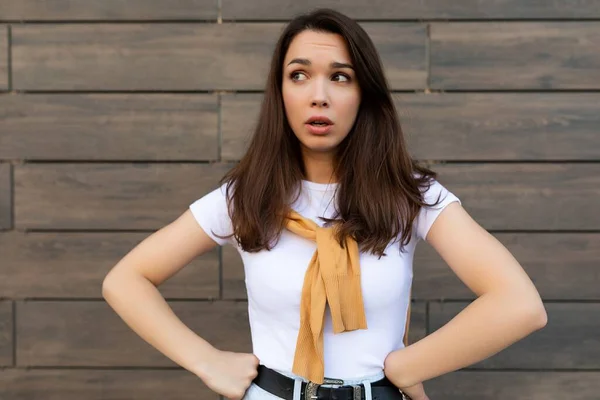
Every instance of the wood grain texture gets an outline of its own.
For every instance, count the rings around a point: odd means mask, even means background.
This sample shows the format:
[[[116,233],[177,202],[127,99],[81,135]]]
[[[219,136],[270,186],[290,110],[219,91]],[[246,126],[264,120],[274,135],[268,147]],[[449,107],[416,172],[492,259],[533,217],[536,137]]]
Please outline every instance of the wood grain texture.
[[[0,371],[0,385],[7,400],[18,399],[71,400],[131,400],[164,400],[168,399],[187,400],[219,400],[219,395],[211,390],[196,376],[186,370],[95,370],[91,369],[79,370],[59,369],[55,370],[47,369],[6,369]]]
[[[600,303],[545,303],[548,316],[548,323],[546,327],[537,331],[497,354],[471,367],[476,368],[487,368],[494,369],[503,368],[526,369],[600,369],[600,320],[598,316],[600,312]],[[435,331],[449,321],[465,307],[468,303],[431,303],[429,311],[431,333]]]
[[[15,226],[19,229],[109,229],[120,230],[143,229],[157,229],[171,222],[184,212],[190,204],[218,186],[218,181],[230,167],[224,164],[67,164],[32,164],[15,167]]]
[[[427,318],[426,303],[422,302],[412,302],[411,307],[411,311],[409,331],[409,345],[418,341],[424,338],[427,334]]]
[[[134,247],[149,235],[149,233],[27,233],[14,232],[0,233],[0,252],[3,260],[0,264],[0,296],[14,299],[33,298],[102,298],[101,291],[102,281],[111,268]],[[161,294],[167,298],[219,298],[219,259],[217,250],[213,250],[196,259],[159,287]]]
[[[240,160],[247,149],[258,120],[263,94],[245,94],[238,93],[234,94],[226,94],[221,96],[221,160]]]
[[[594,233],[584,234],[568,233],[494,233],[495,237],[510,251],[523,267],[536,286],[544,300],[600,300],[600,234]],[[460,280],[432,247],[422,241],[417,247],[414,263],[414,298],[421,300],[428,299],[474,299],[475,295]]]
[[[9,68],[8,57],[9,53],[8,36],[8,26],[0,25],[0,91],[8,90],[9,84]],[[0,9],[0,15],[2,14]]]
[[[8,399],[81,400],[79,399],[100,400],[144,399],[151,400],[177,399],[188,400],[218,400],[218,396],[204,385],[201,380],[185,370],[43,370],[5,369],[0,372],[0,386],[4,389]],[[600,372],[534,372],[462,371],[453,373],[425,382],[426,391],[431,398],[439,398],[451,400],[494,400],[506,398],[518,400],[559,400],[567,398],[577,400],[597,400],[597,394],[600,389]]]
[[[177,366],[133,332],[104,301],[91,302],[87,301],[67,302],[30,301],[17,303],[17,366]],[[247,313],[247,302],[169,302],[175,314],[193,331],[219,349],[237,352],[252,352]]]
[[[0,19],[25,21],[29,20],[44,21],[79,20],[83,21],[96,20],[163,20],[186,19],[216,19],[218,14],[217,0],[179,0],[166,2],[159,0],[107,0],[99,2],[91,2],[84,0],[54,0],[50,2],[43,0],[3,0],[0,4]]]
[[[216,95],[118,94],[28,94],[11,96],[0,96],[0,159],[57,160],[216,160],[218,156],[218,103]]]
[[[600,25],[590,22],[566,23],[544,22],[542,23],[453,23],[447,24],[435,23],[431,25],[431,87],[438,89],[596,89],[600,89],[600,54],[596,51],[600,46]]]
[[[600,213],[595,212],[600,201],[600,23],[600,0],[506,0],[348,1],[116,0],[93,2],[81,0],[3,0],[0,9],[0,398],[52,400],[193,399],[220,400],[199,378],[177,366],[137,336],[101,298],[101,281],[117,261],[149,234],[177,218],[191,203],[216,187],[219,179],[244,153],[258,116],[273,47],[287,21],[295,15],[317,7],[332,7],[359,21],[378,49],[391,90],[400,119],[412,155],[440,173],[439,181],[459,197],[472,217],[501,241],[523,266],[544,298],[549,317],[548,326],[475,366],[425,382],[429,397],[449,400],[552,399],[598,400],[600,389]],[[158,289],[184,323],[219,349],[251,352],[243,265],[235,248],[228,244],[196,259]],[[431,247],[422,242],[416,252],[410,340],[411,344],[444,325],[475,297]]]
[[[533,1],[525,2],[517,0],[457,0],[452,2],[444,0],[413,0],[405,1],[373,0],[366,2],[359,0],[307,0],[303,2],[288,0],[254,0],[250,1],[222,0],[222,13],[224,19],[245,20],[243,19],[262,20],[292,18],[295,14],[302,13],[318,7],[331,7],[356,19],[487,19],[500,18],[504,19],[579,18],[600,18],[600,0],[579,0],[575,2],[567,0],[549,1]]]
[[[564,399],[583,400],[597,400],[600,389],[600,373],[579,371],[575,372],[537,372],[463,371],[444,375],[438,378],[425,382],[425,389],[430,398],[437,398],[447,400],[496,400],[503,399],[526,400],[560,400]]]
[[[80,25],[33,24],[13,27],[13,87],[19,90],[67,90],[71,91],[96,90],[263,90],[274,45],[283,27],[282,23],[226,24],[183,24],[102,24]],[[371,24],[363,25],[379,51],[391,85],[395,89],[425,88],[426,80],[426,25],[389,23]]]
[[[238,24],[232,25],[183,23],[179,24],[154,24],[26,25],[13,27],[13,68],[14,88],[20,90],[164,90],[263,89],[273,48],[282,24]]]
[[[0,367],[8,366],[12,366],[13,362],[13,318],[12,301],[2,300],[0,303]]]
[[[441,94],[394,94],[393,97],[401,125],[413,157],[425,160],[494,161],[551,160],[597,160],[600,154],[600,143],[596,129],[600,122],[600,95],[595,93],[445,93]],[[225,160],[239,160],[245,152],[259,114],[263,94],[239,94],[223,95],[222,104],[222,138],[221,157]]]
[[[431,165],[439,174],[438,180],[461,199],[464,208],[487,230],[596,230],[600,228],[600,213],[594,212],[600,202],[600,164],[465,164]]]
[[[442,94],[395,94],[395,103],[410,150],[415,158],[430,160],[493,161],[556,160],[598,160],[600,156],[600,142],[597,131],[600,124],[600,93],[446,93]]]
[[[423,24],[377,23],[363,23],[362,26],[373,42],[382,60],[385,75],[391,89],[424,89],[427,84],[427,51],[426,47],[427,37],[427,27]]]
[[[4,230],[12,228],[12,198],[13,188],[11,180],[11,165],[6,163],[0,163],[0,230]]]

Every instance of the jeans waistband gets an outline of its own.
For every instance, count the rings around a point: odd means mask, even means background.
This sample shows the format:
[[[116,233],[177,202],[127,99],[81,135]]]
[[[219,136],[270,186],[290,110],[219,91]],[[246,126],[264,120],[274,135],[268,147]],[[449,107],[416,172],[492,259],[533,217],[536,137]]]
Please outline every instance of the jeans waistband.
[[[385,373],[381,370],[379,373],[368,375],[352,378],[347,379],[343,379],[345,385],[357,385],[363,383],[370,382],[374,382],[382,379],[385,377]],[[274,369],[276,371],[290,378],[304,382],[308,382],[308,380],[303,377],[294,374],[290,372]],[[322,384],[321,386],[327,387],[336,386],[340,385],[327,384]],[[339,379],[340,378],[325,376],[329,378]]]

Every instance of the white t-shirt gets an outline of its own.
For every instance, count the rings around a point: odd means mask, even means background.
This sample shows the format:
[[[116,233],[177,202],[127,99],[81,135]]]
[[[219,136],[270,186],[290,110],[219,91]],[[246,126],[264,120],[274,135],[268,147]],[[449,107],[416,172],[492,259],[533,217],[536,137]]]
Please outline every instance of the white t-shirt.
[[[300,321],[300,303],[305,273],[317,244],[284,229],[278,244],[270,251],[247,253],[240,249],[233,238],[226,240],[216,237],[214,232],[222,236],[233,232],[227,209],[225,184],[191,204],[190,209],[203,230],[220,245],[231,244],[237,248],[243,260],[247,290],[249,319],[254,354],[262,364],[270,368],[291,373]],[[389,244],[382,258],[363,252],[360,256],[361,280],[368,329],[333,334],[330,308],[326,309],[324,332],[324,360],[326,377],[341,379],[350,379],[379,373],[383,370],[384,360],[389,353],[404,346],[403,339],[413,273],[412,266],[415,247],[418,241],[425,238],[429,229],[442,210],[451,202],[460,200],[436,180],[425,194],[425,202],[433,204],[441,193],[441,203],[435,207],[421,208],[411,240],[405,247],[406,253],[400,253],[398,242]],[[332,217],[334,210],[333,196],[336,184],[320,184],[302,180],[302,193],[292,207],[297,212],[323,226],[319,216]]]

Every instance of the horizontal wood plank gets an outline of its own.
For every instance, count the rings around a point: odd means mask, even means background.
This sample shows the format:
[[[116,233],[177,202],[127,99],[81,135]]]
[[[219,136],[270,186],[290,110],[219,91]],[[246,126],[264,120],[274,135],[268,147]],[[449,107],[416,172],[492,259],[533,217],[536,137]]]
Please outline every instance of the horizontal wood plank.
[[[597,160],[600,150],[596,127],[600,124],[600,95],[595,93],[445,93],[441,94],[397,94],[393,95],[400,122],[412,154],[416,159],[431,160],[487,161],[560,160]],[[222,138],[221,157],[225,160],[239,160],[245,152],[259,114],[263,94],[239,94],[223,95],[222,102]]]
[[[600,0],[581,0],[574,4],[570,0],[547,1],[533,1],[527,2],[516,0],[457,0],[453,1],[439,0],[418,1],[420,0],[401,1],[377,0],[366,2],[359,0],[308,0],[301,2],[290,0],[256,0],[250,1],[222,0],[222,14],[224,19],[245,20],[243,19],[262,20],[291,18],[295,15],[319,7],[331,7],[356,19],[501,19],[584,18],[600,18]]]
[[[0,119],[2,123],[2,136],[0,150],[0,159],[33,160],[216,160],[218,156],[218,100],[216,95],[116,94],[27,94],[29,95],[0,96]]]
[[[218,396],[212,392],[198,378],[186,371],[178,370],[157,371],[147,370],[35,370],[7,369],[0,372],[0,385],[5,388],[8,398],[36,399],[42,397],[47,400],[78,400],[84,397],[90,400],[104,400],[137,399],[160,400],[172,398],[187,400],[217,400]],[[493,400],[504,398],[519,400],[542,400],[568,398],[578,400],[596,400],[600,384],[600,372],[508,372],[486,371],[476,372],[460,371],[424,383],[428,396],[452,400]]]
[[[55,164],[29,164],[15,167],[15,226],[19,229],[83,229],[87,230],[102,229],[128,230],[137,229],[157,229],[171,222],[185,211],[190,204],[218,186],[218,181],[230,167],[224,164]]]
[[[361,25],[369,36],[381,58],[385,75],[391,89],[424,89],[427,84],[427,52],[426,48],[427,36],[427,27],[423,24],[377,23],[363,23]]]
[[[588,22],[571,23],[544,22],[540,23],[455,23],[446,24],[436,23],[431,25],[431,87],[438,89],[589,89],[600,89],[600,54],[597,50],[600,46],[600,25]]]
[[[104,302],[63,302],[30,301],[17,304],[17,327],[18,331],[17,350],[17,366],[174,366],[176,365],[154,349],[130,330]],[[223,350],[251,352],[250,333],[248,323],[247,302],[170,302],[172,309],[184,323],[214,346]],[[411,344],[425,337],[426,313],[424,303],[413,304],[409,337]]]
[[[427,317],[426,304],[423,302],[412,302],[411,306],[411,310],[408,341],[410,345],[424,338],[427,334]]]
[[[216,186],[218,180],[229,167],[225,164],[205,165],[174,164],[164,165],[67,165],[45,165],[19,165],[15,169],[15,226],[24,229],[155,229],[175,218],[190,203]],[[599,186],[600,166],[595,164],[462,164],[433,166],[440,174],[440,181],[461,198],[468,211],[488,229],[510,229],[514,230],[557,229],[561,230],[596,229],[600,226],[600,215],[587,212],[598,203],[598,194],[595,188]],[[544,207],[539,206],[540,199],[544,199]],[[140,192],[148,195],[140,198]]]
[[[499,368],[530,369],[600,369],[600,320],[598,316],[600,312],[600,303],[545,303],[548,316],[548,323],[546,327],[537,331],[495,355],[471,367],[495,369]],[[431,333],[435,331],[449,321],[465,307],[467,303],[431,303],[429,313]]]
[[[263,94],[226,94],[221,96],[221,160],[239,160],[243,156],[249,144],[258,120]]]
[[[0,264],[0,296],[14,299],[31,298],[101,298],[102,281],[111,268],[123,257],[149,234],[142,233],[26,233],[14,232],[0,233],[0,252],[3,260]],[[158,288],[165,298],[219,298],[219,260],[218,253],[216,249],[197,258]]]
[[[100,24],[78,25],[33,24],[13,27],[13,76],[14,88],[20,90],[180,90],[247,89],[263,89],[268,69],[269,61],[281,24],[238,24],[234,25],[181,23],[183,24]]]
[[[263,90],[265,84],[272,51],[283,26],[279,23],[229,24],[182,24],[91,24],[87,25],[31,24],[13,27],[12,38],[13,68],[13,87],[18,90],[66,90],[70,91],[101,90]],[[426,25],[389,23],[378,24],[368,23],[363,25],[379,51],[392,88],[397,89],[409,89],[424,88],[426,81]]]
[[[0,163],[0,230],[10,229],[12,226],[12,194],[13,188],[11,180],[11,165],[6,163]]]
[[[43,21],[53,21],[76,20],[86,21],[93,20],[164,20],[187,19],[216,19],[218,14],[217,0],[180,0],[167,2],[159,0],[106,0],[99,2],[91,2],[84,0],[54,0],[50,2],[43,0],[3,0],[0,4],[0,19],[24,21],[30,20]]]
[[[485,229],[492,230],[598,230],[600,226],[600,213],[589,211],[595,210],[600,202],[600,164],[464,164],[431,165],[439,174],[438,180],[461,199],[463,206]]]
[[[75,370],[5,369],[0,372],[0,386],[4,389],[8,399],[78,400],[83,398],[93,400],[145,399],[150,400],[178,399],[187,400],[217,400],[218,396],[204,385],[200,379],[185,370]],[[600,372],[536,372],[462,371],[453,373],[425,382],[426,393],[432,398],[441,398],[451,400],[494,400],[506,398],[518,400],[542,400],[567,398],[577,400],[597,400],[597,394],[600,389]]]
[[[567,233],[495,233],[494,235],[513,255],[523,267],[536,286],[544,300],[600,300],[600,234],[594,233],[585,234]],[[417,247],[414,263],[414,286],[413,297],[420,300],[429,299],[472,299],[476,297],[459,279],[432,247],[422,241]]]
[[[105,302],[101,301],[54,302],[50,301],[17,302],[17,366],[177,366],[133,332]],[[219,349],[238,352],[252,352],[247,312],[247,302],[169,302],[175,314],[197,334]]]
[[[404,134],[414,157],[427,160],[493,161],[558,160],[598,160],[600,153],[600,143],[596,129],[600,124],[600,93],[445,93],[441,94],[396,94],[394,98]]]
[[[10,301],[4,300],[0,302],[0,367],[7,366],[11,366],[13,363],[13,315],[12,302]]]
[[[9,52],[8,47],[8,26],[0,25],[0,91],[8,90],[9,84],[9,67],[8,56]],[[1,10],[0,13],[1,16]]]
[[[59,369],[55,370],[47,369],[5,369],[0,371],[0,385],[7,400],[12,399],[77,400],[121,400],[125,399],[164,400],[168,399],[187,400],[219,400],[219,395],[207,387],[201,379],[188,371],[180,369],[174,370],[97,370],[89,369],[81,370]]]
[[[222,14],[225,19],[243,20],[248,19],[255,20],[288,19],[299,13],[318,7],[332,7],[355,19],[494,19],[501,18],[505,19],[582,18],[600,18],[600,2],[596,0],[580,0],[575,7],[569,0],[562,0],[550,2],[530,2],[494,0],[477,1],[469,0],[460,0],[450,3],[443,0],[423,1],[409,1],[401,3],[379,0],[367,4],[358,0],[349,0],[341,2],[334,0],[317,1],[311,0],[301,3],[286,0],[278,2],[274,0],[254,0],[250,2],[242,2],[231,0],[222,0]],[[50,5],[40,0],[8,0],[0,3],[0,15],[3,20],[17,20],[21,21],[34,20],[52,21],[71,20],[162,20],[217,19],[217,4],[215,0],[179,0],[175,2],[149,1],[139,0],[133,1],[111,0],[90,4],[82,0],[56,0]]]
[[[524,372],[476,371],[461,371],[444,375],[438,378],[425,382],[425,389],[429,397],[447,400],[497,400],[501,399],[524,400],[557,400],[567,398],[577,400],[597,400],[600,389],[600,372]]]

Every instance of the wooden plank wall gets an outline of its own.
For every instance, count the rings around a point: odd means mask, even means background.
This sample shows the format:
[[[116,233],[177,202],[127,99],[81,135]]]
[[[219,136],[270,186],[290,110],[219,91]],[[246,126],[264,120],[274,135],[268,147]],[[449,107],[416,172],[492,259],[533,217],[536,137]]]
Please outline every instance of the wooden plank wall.
[[[545,329],[477,365],[425,383],[431,399],[599,399],[600,384],[600,56],[600,0],[567,1],[474,0],[390,1],[193,0],[165,1],[2,0],[0,12],[0,399],[218,399],[200,380],[175,365],[132,333],[101,299],[101,278],[138,241],[178,216],[193,201],[214,188],[219,178],[242,154],[257,113],[270,53],[279,32],[292,15],[316,6],[333,6],[361,21],[381,53],[407,138],[416,158],[431,161],[442,182],[461,198],[466,209],[513,252],[541,291],[550,320]],[[238,255],[227,247],[199,258],[160,289],[179,317],[219,348],[251,352],[242,269]],[[413,341],[441,327],[474,297],[427,245],[422,243],[415,260],[415,300],[411,334]]]

